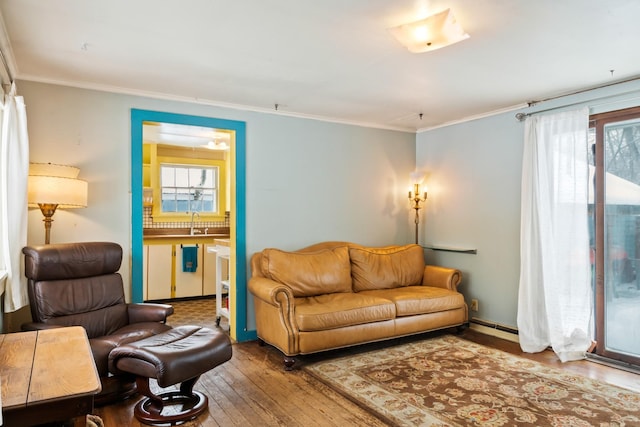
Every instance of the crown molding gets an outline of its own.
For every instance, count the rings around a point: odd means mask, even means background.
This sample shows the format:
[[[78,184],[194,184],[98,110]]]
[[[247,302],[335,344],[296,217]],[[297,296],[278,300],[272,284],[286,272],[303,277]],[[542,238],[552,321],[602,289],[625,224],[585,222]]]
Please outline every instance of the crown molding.
[[[58,80],[32,75],[22,74],[18,76],[18,80],[28,81],[106,92],[137,96],[172,101],[198,104],[242,111],[246,111],[326,122],[403,132],[416,133],[416,129],[397,126],[388,126],[370,122],[357,121],[285,111],[268,108],[240,104],[228,103],[202,98],[181,96],[172,94],[108,85],[80,81]]]

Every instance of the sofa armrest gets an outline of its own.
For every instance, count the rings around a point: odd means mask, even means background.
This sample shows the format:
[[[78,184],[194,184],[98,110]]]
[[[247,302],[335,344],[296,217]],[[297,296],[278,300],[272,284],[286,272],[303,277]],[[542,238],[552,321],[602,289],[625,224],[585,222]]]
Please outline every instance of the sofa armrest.
[[[249,281],[249,291],[256,297],[271,305],[278,306],[284,301],[291,305],[293,308],[294,301],[294,297],[290,288],[284,285],[269,279],[262,277],[252,277]]]
[[[56,325],[37,322],[29,322],[21,325],[21,330],[24,331],[35,331],[49,329],[54,329],[64,327],[63,325]]]
[[[295,299],[293,293],[289,287],[264,277],[252,277],[248,284],[249,290],[254,296],[258,300],[271,306],[278,312],[282,323],[287,332],[290,337],[296,336],[299,331],[295,319]]]
[[[462,274],[459,270],[451,268],[428,265],[425,267],[422,285],[425,286],[439,287],[455,291],[457,291],[457,287],[460,283],[462,279]]]
[[[128,304],[127,307],[128,315],[130,324],[144,322],[166,322],[166,318],[175,312],[172,305],[152,303],[135,303],[133,304]]]

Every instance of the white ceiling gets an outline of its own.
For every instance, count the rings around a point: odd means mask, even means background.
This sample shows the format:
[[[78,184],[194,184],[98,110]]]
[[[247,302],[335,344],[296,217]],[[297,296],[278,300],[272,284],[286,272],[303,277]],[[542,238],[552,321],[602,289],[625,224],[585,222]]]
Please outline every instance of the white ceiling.
[[[147,143],[169,145],[193,148],[207,148],[213,150],[228,150],[231,144],[231,132],[229,131],[203,127],[166,123],[156,123],[146,122],[143,126],[143,141]]]
[[[182,0],[0,0],[0,8],[10,46],[1,45],[15,78],[186,100],[260,111],[268,111],[296,115],[396,129],[419,130],[514,107],[535,100],[640,76],[640,1],[634,0]],[[412,55],[389,34],[389,28],[450,8],[471,38],[440,50]]]

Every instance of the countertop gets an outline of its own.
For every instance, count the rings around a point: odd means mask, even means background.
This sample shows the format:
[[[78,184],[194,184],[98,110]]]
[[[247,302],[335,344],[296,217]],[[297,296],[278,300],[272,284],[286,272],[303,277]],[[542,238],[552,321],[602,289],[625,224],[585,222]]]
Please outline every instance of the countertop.
[[[170,243],[174,242],[178,243],[186,241],[193,242],[212,242],[216,239],[220,239],[229,238],[229,228],[208,228],[210,229],[198,228],[195,229],[196,233],[192,235],[189,228],[156,228],[152,229],[143,229],[143,241],[150,243]]]
[[[188,234],[168,234],[164,235],[143,235],[143,239],[146,240],[150,239],[151,240],[155,239],[172,238],[196,239],[205,238],[209,238],[213,239],[217,238],[220,239],[225,238],[229,238],[229,234],[196,234],[192,235]]]

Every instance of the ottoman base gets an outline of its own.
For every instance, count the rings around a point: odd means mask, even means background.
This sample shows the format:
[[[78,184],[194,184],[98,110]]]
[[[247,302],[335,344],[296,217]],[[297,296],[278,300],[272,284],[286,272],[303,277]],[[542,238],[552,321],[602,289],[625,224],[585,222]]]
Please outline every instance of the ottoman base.
[[[204,412],[208,406],[208,398],[202,393],[197,391],[193,391],[193,387],[198,379],[198,377],[183,382],[180,386],[180,391],[172,391],[155,394],[150,390],[149,383],[149,378],[137,377],[136,382],[138,387],[138,391],[145,396],[135,407],[134,411],[134,415],[140,422],[150,425],[176,425],[194,419]],[[168,413],[162,413],[167,409],[171,411]]]

